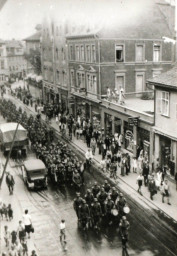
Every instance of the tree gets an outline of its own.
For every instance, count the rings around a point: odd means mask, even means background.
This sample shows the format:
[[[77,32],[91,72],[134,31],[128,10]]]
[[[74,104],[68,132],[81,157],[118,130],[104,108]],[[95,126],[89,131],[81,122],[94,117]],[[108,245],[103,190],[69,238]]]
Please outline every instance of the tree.
[[[39,75],[42,73],[41,68],[41,54],[40,50],[37,49],[33,50],[35,49],[30,49],[30,53],[28,55],[26,52],[25,57],[25,58],[33,67],[36,74]]]

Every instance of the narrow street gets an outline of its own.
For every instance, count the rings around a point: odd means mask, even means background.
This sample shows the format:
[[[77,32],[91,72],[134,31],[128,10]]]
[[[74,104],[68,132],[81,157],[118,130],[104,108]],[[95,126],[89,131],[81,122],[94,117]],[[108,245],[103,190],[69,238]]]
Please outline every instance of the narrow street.
[[[117,227],[105,227],[104,224],[98,237],[94,232],[95,231],[90,230],[86,233],[78,229],[76,215],[73,209],[73,200],[75,197],[75,191],[73,187],[68,187],[64,185],[60,187],[54,187],[50,183],[48,190],[36,192],[29,192],[23,183],[21,173],[20,167],[15,167],[15,163],[11,160],[10,165],[15,176],[16,184],[15,193],[15,197],[23,210],[27,208],[31,213],[35,230],[34,236],[36,249],[40,254],[42,256],[49,255],[49,250],[51,256],[64,255],[86,255],[95,256],[100,255],[104,256],[109,255],[121,255],[121,242],[118,235]],[[130,239],[128,251],[130,255],[137,255],[148,256],[159,255],[171,256],[176,255],[177,251],[176,244],[172,241],[176,241],[175,225],[173,226],[174,232],[170,226],[165,225],[163,221],[158,218],[151,219],[151,214],[148,210],[139,208],[131,199],[126,198],[130,207],[131,211],[128,217],[131,226],[130,231]],[[103,184],[104,179],[98,171],[93,173],[85,174],[86,185],[81,190],[81,195],[84,195],[86,188],[91,188],[95,180],[100,184]],[[59,241],[59,223],[62,218],[66,219],[67,231],[67,253],[63,251]],[[34,158],[34,153],[30,152],[27,158]],[[19,106],[24,107],[22,103],[16,102]]]

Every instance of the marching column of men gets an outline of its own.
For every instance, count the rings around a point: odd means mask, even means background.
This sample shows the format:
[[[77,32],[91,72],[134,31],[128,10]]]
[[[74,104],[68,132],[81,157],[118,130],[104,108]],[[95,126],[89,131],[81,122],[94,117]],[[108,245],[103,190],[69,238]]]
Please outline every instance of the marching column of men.
[[[0,111],[4,118],[6,118],[8,122],[19,122],[22,126],[28,130],[31,145],[36,154],[37,158],[39,158],[46,164],[50,178],[56,184],[62,184],[67,183],[76,185],[77,190],[84,182],[84,177],[83,173],[87,164],[80,161],[77,157],[67,146],[67,145],[60,141],[53,143],[54,135],[53,130],[40,120],[40,116],[33,117],[32,114],[29,118],[25,112],[22,112],[22,108],[17,110],[15,104],[8,100],[2,99],[0,102]],[[116,189],[110,186],[106,180],[105,182],[101,187],[95,182],[94,186],[90,189],[86,189],[88,190],[82,199],[79,192],[74,202],[74,207],[78,220],[79,226],[84,229],[93,228],[98,232],[101,228],[101,224],[107,223],[107,225],[118,224],[122,240],[125,244],[128,239],[128,235],[129,223],[126,219],[126,215],[130,210],[122,193],[118,193]]]
[[[101,228],[101,224],[111,225],[114,224],[118,225],[121,237],[128,242],[128,230],[130,225],[126,218],[127,213],[129,213],[129,208],[125,199],[122,193],[118,193],[115,187],[110,186],[106,180],[105,183],[100,187],[96,181],[94,185],[91,189],[87,189],[86,193],[83,198],[82,198],[80,193],[76,193],[76,197],[73,204],[78,220],[78,226],[84,230],[91,228],[98,232]]]

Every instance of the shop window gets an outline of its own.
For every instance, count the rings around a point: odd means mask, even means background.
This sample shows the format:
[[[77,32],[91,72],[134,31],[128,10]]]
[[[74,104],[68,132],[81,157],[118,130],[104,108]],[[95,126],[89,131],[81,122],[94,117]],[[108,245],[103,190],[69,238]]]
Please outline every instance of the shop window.
[[[144,46],[142,45],[136,45],[136,61],[139,62],[144,61]]]
[[[164,91],[162,92],[161,107],[161,114],[165,116],[169,116],[169,93]]]
[[[124,61],[123,58],[123,52],[124,48],[123,50],[123,45],[116,45],[115,52],[116,50],[116,62],[123,62]]]
[[[154,45],[153,52],[153,61],[155,62],[159,62],[160,60],[160,45]]]

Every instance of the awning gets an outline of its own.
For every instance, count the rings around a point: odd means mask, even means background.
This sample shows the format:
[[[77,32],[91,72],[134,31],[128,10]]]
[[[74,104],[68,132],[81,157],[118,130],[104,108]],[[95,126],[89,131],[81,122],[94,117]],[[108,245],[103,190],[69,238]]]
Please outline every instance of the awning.
[[[177,141],[177,133],[175,132],[169,131],[165,131],[163,128],[163,130],[158,127],[154,126],[155,127],[152,127],[154,131],[154,133],[161,135],[165,137],[167,137],[173,140]]]

